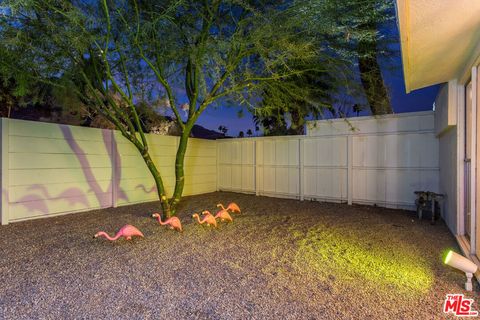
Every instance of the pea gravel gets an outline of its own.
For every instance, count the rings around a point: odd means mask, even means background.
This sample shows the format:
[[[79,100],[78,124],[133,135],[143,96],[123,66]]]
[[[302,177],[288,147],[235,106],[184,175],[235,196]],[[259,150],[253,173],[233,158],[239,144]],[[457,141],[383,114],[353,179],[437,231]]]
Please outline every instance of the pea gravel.
[[[291,200],[222,192],[184,198],[179,210],[184,229],[183,233],[174,232],[158,225],[150,215],[159,209],[158,203],[148,203],[15,223],[0,227],[0,319],[441,319],[443,302],[446,293],[462,293],[478,301],[478,284],[472,294],[463,290],[464,275],[442,264],[442,255],[449,247],[459,251],[453,236],[441,220],[434,227],[427,221],[417,221],[413,212],[365,206]],[[234,222],[229,224],[220,223],[218,230],[195,224],[190,215],[205,209],[215,210],[217,202],[225,203],[236,201],[243,210],[242,214],[233,214]],[[133,224],[143,231],[145,238],[131,241],[120,240],[113,243],[91,237],[101,229],[112,234],[125,224]]]

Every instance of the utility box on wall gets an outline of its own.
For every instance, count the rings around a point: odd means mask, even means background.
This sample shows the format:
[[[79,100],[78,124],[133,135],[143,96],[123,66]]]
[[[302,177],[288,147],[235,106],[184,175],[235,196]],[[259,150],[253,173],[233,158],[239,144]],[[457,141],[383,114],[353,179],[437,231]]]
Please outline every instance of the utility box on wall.
[[[435,102],[435,133],[437,137],[443,134],[452,127],[457,125],[458,86],[456,79],[442,85],[437,95]]]

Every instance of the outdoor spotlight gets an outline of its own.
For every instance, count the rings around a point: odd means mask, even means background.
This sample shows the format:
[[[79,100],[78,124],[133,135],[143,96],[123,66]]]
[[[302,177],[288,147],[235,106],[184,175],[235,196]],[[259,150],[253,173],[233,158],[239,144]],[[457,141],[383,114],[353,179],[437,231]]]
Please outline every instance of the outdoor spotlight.
[[[465,289],[468,291],[472,291],[472,281],[473,274],[477,271],[478,267],[476,264],[467,258],[453,251],[449,251],[445,259],[445,264],[455,268],[464,272],[465,272],[467,278],[467,282],[465,284]]]

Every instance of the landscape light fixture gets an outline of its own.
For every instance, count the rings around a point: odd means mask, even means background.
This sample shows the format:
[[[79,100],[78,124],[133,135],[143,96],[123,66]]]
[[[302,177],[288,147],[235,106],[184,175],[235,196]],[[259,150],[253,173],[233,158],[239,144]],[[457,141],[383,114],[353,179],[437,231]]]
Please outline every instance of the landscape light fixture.
[[[467,258],[451,250],[450,250],[447,255],[445,259],[444,263],[461,271],[465,272],[467,278],[467,282],[465,284],[465,289],[468,291],[472,291],[473,288],[471,279],[472,281],[473,274],[477,271],[478,267],[476,264]]]

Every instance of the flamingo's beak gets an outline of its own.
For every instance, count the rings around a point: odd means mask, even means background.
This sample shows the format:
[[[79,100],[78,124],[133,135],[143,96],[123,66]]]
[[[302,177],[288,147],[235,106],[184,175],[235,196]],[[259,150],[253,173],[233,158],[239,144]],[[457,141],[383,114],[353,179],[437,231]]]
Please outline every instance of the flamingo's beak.
[[[92,237],[94,238],[97,238],[98,236],[96,234]]]

